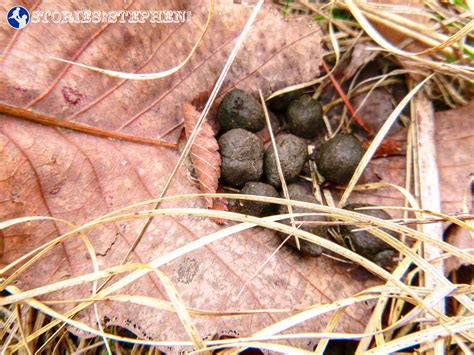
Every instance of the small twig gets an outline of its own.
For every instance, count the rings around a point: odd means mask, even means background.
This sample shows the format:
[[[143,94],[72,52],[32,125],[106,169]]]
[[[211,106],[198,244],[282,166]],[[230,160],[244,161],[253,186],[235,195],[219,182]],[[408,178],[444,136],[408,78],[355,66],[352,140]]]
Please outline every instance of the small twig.
[[[131,142],[163,147],[177,150],[177,144],[171,143],[164,141],[137,137],[117,132],[113,132],[104,130],[86,125],[68,121],[61,120],[53,117],[38,113],[33,112],[29,110],[0,103],[0,113],[9,115],[18,118],[49,126],[63,128],[87,134],[104,138],[112,138]]]
[[[379,146],[374,154],[373,158],[390,156],[395,155],[399,155],[401,151],[401,143],[397,141],[390,139],[384,139]],[[362,143],[365,149],[366,149],[370,146],[371,142],[367,140],[362,141]]]
[[[322,61],[322,65],[335,88],[338,93],[346,106],[352,115],[352,116],[359,126],[366,132],[369,137],[371,137],[374,135],[372,131],[368,128],[358,114],[356,113],[354,108],[348,99],[346,95],[342,89],[339,84],[331,73],[327,65],[323,59]]]
[[[417,92],[422,88],[425,83],[431,79],[434,74],[432,74],[426,78],[410,91],[398,105],[386,120],[372,141],[372,142],[364,154],[345,190],[339,202],[338,206],[341,207],[345,205],[356,184],[366,167],[389,130],[403,109]]]

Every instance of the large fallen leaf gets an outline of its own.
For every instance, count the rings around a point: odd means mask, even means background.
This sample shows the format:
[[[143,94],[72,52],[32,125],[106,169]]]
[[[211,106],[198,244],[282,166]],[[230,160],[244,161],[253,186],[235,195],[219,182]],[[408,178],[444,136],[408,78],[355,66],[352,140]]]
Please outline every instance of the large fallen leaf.
[[[103,129],[156,139],[162,136],[175,143],[177,136],[176,128],[182,121],[182,104],[206,96],[211,89],[252,8],[226,2],[218,6],[208,33],[190,62],[176,74],[161,80],[146,82],[131,82],[109,77],[49,59],[53,56],[114,70],[148,72],[162,71],[175,65],[187,55],[205,24],[207,3],[171,2],[160,2],[160,9],[183,9],[191,12],[191,19],[181,24],[90,24],[86,25],[31,24],[21,32],[9,30],[0,32],[2,47],[0,74],[1,103],[26,108],[65,120],[72,120]],[[0,219],[31,215],[48,215],[67,220],[78,225],[118,208],[159,195],[178,157],[176,151],[119,141],[114,141],[74,132],[39,125],[3,115],[0,119],[0,202]],[[272,233],[258,229],[209,245],[163,267],[163,271],[171,277],[187,306],[220,311],[243,309],[304,307],[347,297],[377,282],[365,274],[356,279],[346,265],[324,258],[301,258],[288,249],[276,255],[250,283],[244,284],[278,245]],[[258,17],[224,84],[221,95],[235,86],[254,92],[259,88],[266,94],[289,85],[311,80],[318,76],[321,59],[321,31],[309,17],[282,18],[276,10],[266,7]],[[206,219],[194,217],[161,217],[154,220],[132,257],[133,262],[147,262],[218,229],[215,224]],[[186,335],[177,316],[145,307],[106,301],[98,307],[102,322],[124,326],[137,333],[161,340],[186,340]],[[55,249],[21,276],[17,283],[25,290],[93,271],[86,248],[77,237]],[[105,225],[88,233],[98,257],[100,268],[119,264],[145,221],[136,220]],[[3,231],[4,252],[1,261],[4,265],[66,231],[70,228],[58,222],[45,221],[22,224]],[[194,318],[201,336],[211,336],[216,333],[247,335],[282,318],[286,314],[261,314],[228,318]],[[124,288],[119,292],[166,298],[164,290],[155,276],[149,276]],[[340,324],[343,331],[363,331],[368,314],[366,306],[352,309]],[[186,169],[181,169],[167,195],[196,193],[199,189],[189,180]],[[91,296],[91,284],[47,295],[49,299],[74,299]],[[73,8],[115,9],[123,7],[121,1],[94,4],[75,3]],[[322,330],[328,317],[322,317],[306,323],[304,331]],[[92,309],[80,313],[76,318],[95,326]],[[179,206],[202,207],[203,201],[185,201]],[[144,5],[131,3],[127,8],[140,10]],[[55,10],[42,2],[38,10]],[[303,345],[311,349],[315,343],[310,341]],[[57,307],[62,312],[69,307]]]

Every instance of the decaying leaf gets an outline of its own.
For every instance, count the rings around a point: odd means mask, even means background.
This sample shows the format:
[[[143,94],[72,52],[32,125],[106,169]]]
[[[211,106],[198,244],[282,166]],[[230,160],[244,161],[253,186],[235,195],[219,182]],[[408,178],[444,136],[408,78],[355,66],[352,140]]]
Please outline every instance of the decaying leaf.
[[[374,59],[379,53],[379,51],[373,49],[370,44],[366,43],[357,43],[354,47],[351,56],[350,63],[344,67],[342,75],[341,82],[343,82],[348,79],[352,78],[358,70]]]
[[[474,109],[474,100],[462,107],[447,111],[443,111],[436,114],[436,125],[437,159],[440,176],[440,185],[442,201],[442,210],[447,213],[455,213],[462,212],[463,201],[465,192],[470,182],[471,177],[474,173],[474,161],[472,157],[472,153],[474,149],[474,127],[472,123],[472,113]]]
[[[472,250],[473,244],[473,239],[471,233],[467,230],[455,225],[452,225],[447,229],[445,237],[445,241],[461,249],[471,249],[470,253],[474,254]],[[468,265],[468,263],[462,261],[455,257],[449,257],[444,263],[445,273],[448,274],[452,272],[457,270],[460,266],[464,265]]]
[[[390,94],[382,88],[377,88],[369,93],[365,93],[354,96],[352,101],[360,116],[372,131],[377,132],[389,116],[395,107],[390,100]],[[400,129],[399,123],[395,123],[389,132],[394,132]]]
[[[370,3],[376,5],[380,5],[380,9],[391,12],[420,24],[422,24],[427,27],[433,22],[427,17],[416,13],[415,9],[419,9],[423,8],[423,1],[417,0],[405,0],[401,2],[397,0],[370,0]],[[397,30],[372,18],[371,19],[373,24],[382,35],[391,42],[396,45],[399,45],[407,39],[407,34]],[[420,42],[414,41],[407,44],[404,49],[408,51],[418,52],[426,48]],[[406,11],[397,12],[397,7],[404,9],[410,8],[413,13],[406,13]]]
[[[191,149],[190,153],[193,165],[198,179],[201,192],[206,193],[216,193],[218,186],[218,182],[220,175],[221,158],[219,152],[219,147],[213,129],[209,123],[205,121],[202,126]],[[195,127],[196,123],[199,118],[200,114],[192,105],[185,103],[183,106],[183,115],[184,119],[186,136],[188,139]],[[205,200],[208,208],[213,208],[213,199],[206,197]]]
[[[436,156],[440,179],[440,189],[442,212],[447,213],[458,213],[462,211],[462,206],[465,190],[469,183],[474,170],[474,162],[470,154],[474,148],[474,128],[469,119],[474,108],[474,104],[472,100],[468,105],[452,110],[435,113],[435,124]],[[369,165],[365,173],[363,182],[383,181],[405,187],[406,161],[404,156],[390,156],[392,157],[374,159]],[[369,203],[379,203],[383,205],[403,205],[403,196],[395,190],[386,188],[368,192],[355,192],[352,198],[358,201],[365,201]],[[398,132],[390,137],[405,146],[406,129]]]

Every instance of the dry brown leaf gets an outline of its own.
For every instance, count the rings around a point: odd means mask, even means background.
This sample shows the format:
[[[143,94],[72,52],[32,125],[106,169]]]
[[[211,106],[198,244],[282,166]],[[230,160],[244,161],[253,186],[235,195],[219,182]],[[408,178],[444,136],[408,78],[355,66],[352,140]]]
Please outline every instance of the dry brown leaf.
[[[220,176],[221,156],[220,158],[219,147],[214,132],[208,121],[205,121],[202,126],[191,149],[190,153],[194,169],[198,179],[201,192],[206,193],[216,193]],[[185,126],[186,137],[189,138],[195,127],[200,115],[193,105],[184,102],[183,107],[183,114]],[[207,208],[213,208],[213,198],[206,197],[205,199]]]
[[[399,15],[407,18],[420,24],[422,24],[428,27],[432,23],[428,17],[419,15],[420,14],[415,13],[415,9],[419,10],[423,9],[424,5],[423,1],[417,0],[370,0],[370,3],[379,4],[385,6],[384,11],[393,11]],[[407,40],[407,35],[398,31],[391,27],[374,21],[371,21],[374,26],[384,37],[395,45],[399,45],[403,42]],[[416,40],[411,43],[409,43],[403,48],[408,51],[418,52],[427,48]],[[397,13],[397,7],[400,7],[404,11],[400,13]],[[413,13],[407,13],[406,9],[412,9]]]
[[[415,12],[415,9],[422,10],[425,6],[423,1],[417,0],[405,0],[401,1],[397,0],[370,0],[370,2],[384,6],[385,6],[384,11],[392,11],[403,17],[404,17],[428,28],[433,25],[433,21],[429,17],[421,15]],[[426,45],[411,37],[407,42],[408,37],[407,34],[401,32],[392,27],[373,20],[371,22],[380,34],[390,42],[396,46],[401,46],[402,44],[405,51],[416,53],[421,52],[427,49]],[[396,57],[402,67],[409,69],[420,70],[420,67],[415,66],[411,60],[403,57]],[[411,73],[410,75],[421,82],[422,78],[418,73]],[[397,7],[401,7],[404,11],[397,13]],[[406,9],[411,9],[413,13],[407,13]]]
[[[141,137],[157,138],[165,135],[168,140],[175,142],[179,133],[173,129],[181,123],[182,105],[211,90],[222,67],[252,9],[238,4],[218,4],[210,29],[190,62],[176,74],[161,80],[146,82],[122,81],[51,60],[47,56],[54,56],[110,69],[126,71],[155,72],[172,67],[186,56],[200,32],[207,16],[207,2],[163,1],[156,9],[181,9],[191,11],[191,20],[181,24],[90,24],[86,25],[32,24],[20,32],[1,31],[0,101],[66,120],[73,120],[103,129],[114,130]],[[65,219],[78,225],[121,207],[158,196],[178,158],[176,151],[96,137],[39,125],[2,115],[0,119],[0,219],[31,215],[49,215]],[[273,258],[252,281],[245,285],[258,265],[262,264],[279,244],[268,230],[255,229],[212,244],[164,266],[162,270],[172,279],[187,306],[221,311],[242,309],[304,307],[348,297],[378,281],[327,258],[302,258],[286,249]],[[260,88],[265,94],[284,87],[313,79],[318,76],[321,59],[321,31],[310,17],[284,18],[268,5],[258,17],[224,84],[221,95],[235,86],[253,92]],[[148,262],[220,228],[207,219],[194,217],[161,217],[154,220],[132,257],[132,262]],[[187,340],[178,316],[140,306],[115,302],[106,302],[99,305],[99,312],[105,323],[124,326],[135,332],[162,340]],[[86,248],[77,237],[55,249],[21,276],[18,285],[28,289],[93,271]],[[135,220],[104,225],[87,233],[97,253],[100,268],[119,264],[145,221]],[[6,264],[68,230],[67,225],[46,221],[19,225],[3,231],[4,252],[0,263]],[[247,335],[286,316],[282,314],[261,314],[252,316],[195,318],[195,323],[202,336],[233,333]],[[124,288],[119,292],[166,298],[164,290],[155,276],[148,276]],[[363,331],[368,315],[367,306],[351,309],[341,323],[341,331]],[[167,195],[198,193],[183,169],[177,175]],[[47,295],[49,299],[74,299],[91,296],[92,285],[88,284]],[[123,8],[122,0],[89,4],[76,3],[74,7],[113,10]],[[326,317],[306,322],[302,330],[324,330]],[[92,310],[79,313],[76,319],[95,325]],[[203,207],[201,201],[184,201],[180,207]],[[55,10],[42,2],[36,10]],[[142,3],[126,5],[132,9],[146,8]],[[301,345],[311,350],[315,343],[310,341]],[[164,203],[163,207],[174,207],[175,203]],[[236,297],[243,286],[242,296]]]
[[[439,168],[442,212],[447,213],[457,213],[462,212],[462,205],[465,191],[470,181],[470,177],[474,172],[474,162],[472,158],[472,152],[474,148],[474,129],[471,118],[474,107],[474,101],[471,101],[468,105],[452,110],[435,113],[436,135],[435,133],[437,162]],[[392,157],[373,159],[365,173],[365,182],[383,181],[405,187],[406,161],[404,156],[390,156]],[[362,193],[356,191],[352,198],[356,201],[365,201],[369,203],[378,203],[382,205],[403,206],[403,196],[393,189],[381,189]],[[406,130],[401,130],[390,138],[400,141],[404,146],[405,142],[402,137],[406,135]]]
[[[452,225],[447,229],[445,237],[445,241],[455,246],[460,249],[471,249],[470,253],[474,255],[474,252],[472,251],[473,245],[473,240],[472,236],[469,231],[456,225]],[[452,272],[457,270],[460,266],[465,265],[470,265],[467,263],[462,261],[455,257],[449,257],[444,263],[445,274],[448,274]]]
[[[373,60],[379,53],[379,51],[373,49],[373,44],[369,43],[357,43],[354,47],[349,64],[344,67],[342,75],[341,82],[343,82],[348,79],[352,78],[358,70]]]
[[[462,203],[465,192],[470,183],[470,178],[474,173],[474,161],[473,157],[474,145],[474,127],[473,122],[474,100],[468,104],[452,110],[439,112],[436,115],[436,131],[435,136],[438,143],[437,148],[437,159],[440,175],[440,185],[442,200],[442,211],[449,213],[462,212]]]
[[[369,93],[364,93],[357,95],[351,100],[359,115],[363,119],[365,124],[374,132],[377,132],[382,126],[392,112],[394,107],[390,100],[391,98],[390,94],[382,88],[377,88]],[[389,134],[394,132],[400,129],[399,123],[395,123],[392,127]]]

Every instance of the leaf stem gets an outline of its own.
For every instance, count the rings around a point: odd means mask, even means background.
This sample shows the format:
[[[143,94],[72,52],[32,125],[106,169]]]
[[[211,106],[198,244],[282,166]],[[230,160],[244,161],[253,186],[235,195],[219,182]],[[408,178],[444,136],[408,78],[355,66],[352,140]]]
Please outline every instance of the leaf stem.
[[[33,111],[0,103],[0,114],[6,114],[14,117],[49,126],[58,127],[75,131],[87,134],[104,138],[113,138],[125,141],[168,148],[177,150],[177,144],[164,141],[138,137],[133,136],[118,132],[108,131],[86,125],[68,121],[61,120],[54,117],[34,112]]]

